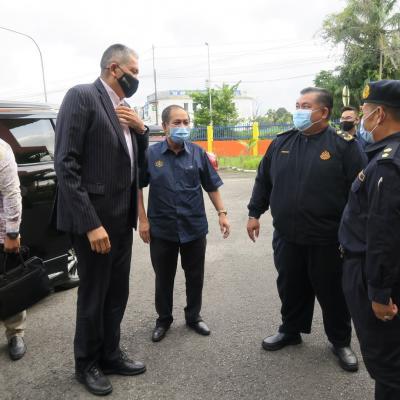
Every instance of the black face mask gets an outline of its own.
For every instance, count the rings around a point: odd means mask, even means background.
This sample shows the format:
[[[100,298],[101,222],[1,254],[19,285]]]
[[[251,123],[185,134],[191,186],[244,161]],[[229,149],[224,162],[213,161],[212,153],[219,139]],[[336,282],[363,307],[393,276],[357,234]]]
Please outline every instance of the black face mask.
[[[127,98],[131,97],[137,90],[139,85],[139,81],[131,74],[124,72],[118,65],[118,67],[124,74],[119,78],[117,80],[124,94]]]
[[[340,123],[340,127],[342,131],[348,132],[352,130],[355,126],[355,122],[353,121],[343,121],[341,122]]]

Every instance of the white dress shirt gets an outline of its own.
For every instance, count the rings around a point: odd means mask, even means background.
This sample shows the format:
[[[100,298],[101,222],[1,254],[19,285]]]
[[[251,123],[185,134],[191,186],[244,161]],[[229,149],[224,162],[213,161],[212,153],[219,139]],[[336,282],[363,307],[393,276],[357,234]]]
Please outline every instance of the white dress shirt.
[[[121,127],[122,127],[126,142],[130,157],[131,161],[132,174],[133,176],[133,167],[134,163],[133,156],[133,149],[131,133],[128,125],[124,124],[121,123]],[[125,105],[125,104],[124,100],[121,100],[117,94],[115,92],[104,80],[100,78],[100,79],[108,94],[115,109],[119,106],[121,105]]]

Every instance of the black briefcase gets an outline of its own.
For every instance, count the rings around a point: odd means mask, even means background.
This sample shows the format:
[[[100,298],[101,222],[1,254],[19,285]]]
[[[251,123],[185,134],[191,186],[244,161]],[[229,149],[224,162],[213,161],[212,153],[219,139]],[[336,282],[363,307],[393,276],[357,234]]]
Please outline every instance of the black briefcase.
[[[3,260],[0,266],[0,320],[3,320],[16,314],[30,307],[48,295],[51,289],[49,279],[42,260],[36,256],[25,260],[21,254],[15,255],[5,253],[0,250]]]

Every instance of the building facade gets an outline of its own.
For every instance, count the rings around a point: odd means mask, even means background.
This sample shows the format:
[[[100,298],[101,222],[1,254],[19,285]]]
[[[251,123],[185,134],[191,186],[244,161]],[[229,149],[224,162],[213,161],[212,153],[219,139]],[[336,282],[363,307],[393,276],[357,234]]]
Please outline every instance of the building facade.
[[[189,114],[192,120],[193,119],[195,108],[196,110],[196,106],[189,94],[194,91],[186,90],[168,90],[157,92],[158,108],[158,122],[156,116],[156,106],[155,95],[154,93],[148,96],[145,105],[141,108],[140,113],[141,117],[147,125],[161,125],[161,112],[167,107],[171,105],[178,105],[184,108]],[[235,93],[234,102],[240,119],[247,120],[251,120],[253,116],[254,99],[248,96],[240,90],[236,90]]]

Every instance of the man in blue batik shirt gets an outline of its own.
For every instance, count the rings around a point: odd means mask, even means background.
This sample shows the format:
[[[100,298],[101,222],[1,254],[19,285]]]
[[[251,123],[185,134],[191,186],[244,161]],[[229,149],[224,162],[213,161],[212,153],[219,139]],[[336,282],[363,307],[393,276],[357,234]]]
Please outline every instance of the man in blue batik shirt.
[[[166,134],[166,140],[149,147],[147,154],[147,165],[141,170],[140,188],[149,186],[148,217],[145,210],[142,190],[139,191],[139,234],[143,241],[150,244],[151,261],[156,275],[155,302],[156,310],[159,316],[152,337],[153,342],[157,342],[163,339],[172,322],[173,296],[174,279],[176,273],[178,256],[180,252],[182,267],[185,271],[187,304],[185,311],[186,324],[200,335],[210,335],[210,330],[200,316],[204,275],[204,265],[208,227],[204,204],[202,188],[207,192],[218,214],[220,228],[224,238],[228,238],[230,227],[220,193],[218,189],[223,183],[219,176],[212,166],[205,151],[200,147],[188,141],[190,134],[189,126],[190,122],[187,112],[181,106],[173,105],[163,110],[162,117],[163,128]]]

